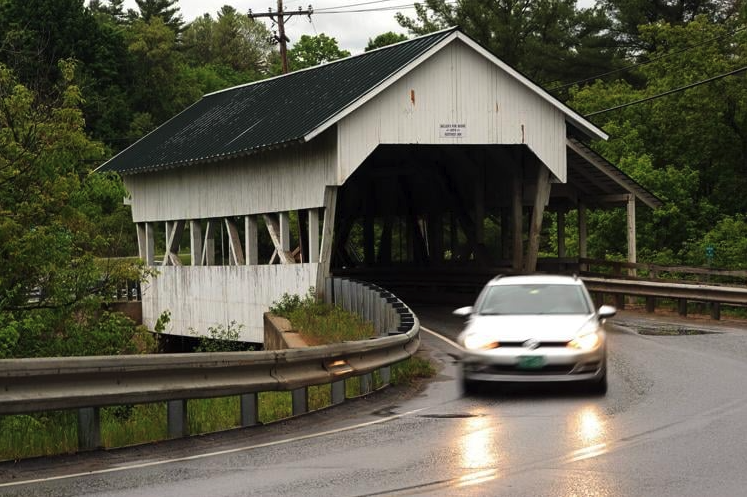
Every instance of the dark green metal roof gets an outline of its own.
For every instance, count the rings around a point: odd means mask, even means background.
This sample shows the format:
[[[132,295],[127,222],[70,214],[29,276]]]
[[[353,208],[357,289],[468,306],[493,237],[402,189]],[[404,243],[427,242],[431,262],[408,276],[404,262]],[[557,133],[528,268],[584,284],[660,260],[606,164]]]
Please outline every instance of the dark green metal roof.
[[[240,156],[263,149],[301,141],[310,133],[381,84],[456,30],[453,28],[370,52],[274,78],[256,82],[207,95],[101,166],[98,171],[115,171],[126,174],[155,170]]]

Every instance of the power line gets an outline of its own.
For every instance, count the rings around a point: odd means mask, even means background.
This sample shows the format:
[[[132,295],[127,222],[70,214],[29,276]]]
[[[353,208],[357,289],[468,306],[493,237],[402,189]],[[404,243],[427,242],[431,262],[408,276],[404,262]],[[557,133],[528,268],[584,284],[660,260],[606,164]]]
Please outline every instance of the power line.
[[[747,66],[735,70],[694,83],[677,88],[655,95],[624,104],[586,114],[584,117],[590,117],[634,105],[642,103],[666,96],[712,82],[722,78],[738,74],[747,70]]]
[[[409,3],[411,4],[406,4],[394,6],[382,7],[363,9],[339,10],[326,10],[319,12],[315,10],[315,14],[338,14],[355,13],[376,12],[380,12],[397,10],[411,8],[415,7],[415,3]],[[446,4],[451,5],[455,4],[457,0],[447,1]]]
[[[332,7],[325,7],[316,9],[317,12],[321,11],[325,11],[353,7],[389,2],[394,0],[371,0],[364,2],[359,3],[344,5],[340,5]]]
[[[547,91],[552,92],[570,87],[577,84],[583,83],[600,78],[652,63],[670,56],[677,55],[712,42],[738,33],[747,29],[747,27],[742,27],[716,37],[711,38],[701,43],[692,45],[676,51],[667,53],[650,59],[646,61],[633,64],[617,69],[586,78],[569,83],[557,86],[547,89]]]

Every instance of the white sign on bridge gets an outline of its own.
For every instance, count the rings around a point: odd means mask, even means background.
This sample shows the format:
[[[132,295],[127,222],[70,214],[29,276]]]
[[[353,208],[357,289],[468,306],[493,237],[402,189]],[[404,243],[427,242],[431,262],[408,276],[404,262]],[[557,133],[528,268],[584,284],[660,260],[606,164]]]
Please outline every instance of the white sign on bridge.
[[[466,124],[439,124],[439,138],[463,138],[466,133]]]

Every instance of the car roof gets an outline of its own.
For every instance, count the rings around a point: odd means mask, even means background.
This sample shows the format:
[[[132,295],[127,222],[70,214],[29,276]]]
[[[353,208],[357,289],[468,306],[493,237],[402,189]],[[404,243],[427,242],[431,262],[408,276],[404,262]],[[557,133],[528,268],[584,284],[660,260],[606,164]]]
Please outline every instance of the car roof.
[[[576,276],[555,275],[522,275],[518,276],[499,276],[490,281],[488,285],[493,286],[534,284],[539,285],[553,284],[556,285],[570,285],[583,286],[583,282]]]

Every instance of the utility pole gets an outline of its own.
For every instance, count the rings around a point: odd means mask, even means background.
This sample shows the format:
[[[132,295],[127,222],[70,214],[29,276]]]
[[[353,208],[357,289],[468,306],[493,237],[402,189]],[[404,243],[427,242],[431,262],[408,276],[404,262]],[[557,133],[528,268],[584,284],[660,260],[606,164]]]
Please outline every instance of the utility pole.
[[[304,11],[300,6],[297,11],[284,12],[283,7],[283,0],[277,0],[277,11],[273,12],[271,7],[267,13],[262,13],[256,14],[249,10],[248,17],[252,19],[263,17],[269,17],[278,27],[277,33],[275,33],[274,38],[280,46],[280,51],[282,62],[282,71],[284,74],[288,73],[287,48],[287,44],[290,40],[285,33],[285,22],[295,15],[308,15],[310,20],[313,10],[311,5]]]

